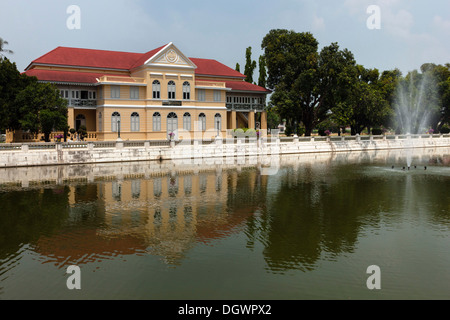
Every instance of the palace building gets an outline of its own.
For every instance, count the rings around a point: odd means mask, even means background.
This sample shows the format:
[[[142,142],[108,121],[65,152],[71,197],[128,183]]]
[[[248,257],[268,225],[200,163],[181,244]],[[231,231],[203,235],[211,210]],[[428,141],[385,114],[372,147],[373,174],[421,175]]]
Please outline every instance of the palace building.
[[[215,60],[186,57],[172,42],[145,53],[134,53],[63,47],[59,47],[32,61],[25,71],[27,75],[37,77],[39,81],[52,83],[56,85],[62,97],[68,100],[68,126],[76,130],[85,125],[87,132],[87,140],[96,141],[116,140],[119,136],[125,140],[165,140],[172,134],[176,136],[190,135],[192,137],[207,133],[216,136],[226,137],[229,129],[242,128],[267,129],[266,96],[270,91],[265,88],[244,81],[244,75]],[[24,141],[25,134],[12,138],[16,141]]]

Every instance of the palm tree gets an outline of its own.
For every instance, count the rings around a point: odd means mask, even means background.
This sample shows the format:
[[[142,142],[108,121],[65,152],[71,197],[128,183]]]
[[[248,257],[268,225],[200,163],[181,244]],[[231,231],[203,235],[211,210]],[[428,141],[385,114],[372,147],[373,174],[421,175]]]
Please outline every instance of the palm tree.
[[[4,40],[0,37],[0,56],[4,57],[4,54],[3,53],[13,54],[14,52],[11,50],[3,48],[5,47],[3,46],[8,45],[8,42]]]

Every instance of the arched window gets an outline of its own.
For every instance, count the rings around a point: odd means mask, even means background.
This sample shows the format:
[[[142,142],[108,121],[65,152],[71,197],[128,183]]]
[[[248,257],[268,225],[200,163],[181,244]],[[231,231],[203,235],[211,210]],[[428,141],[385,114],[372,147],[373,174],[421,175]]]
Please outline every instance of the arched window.
[[[221,129],[221,120],[222,122],[221,115],[218,113],[216,113],[214,119],[214,123],[215,129],[220,131]]]
[[[111,131],[114,132],[118,132],[118,131],[120,127],[120,120],[121,118],[120,113],[116,112],[115,111],[112,115],[111,124]]]
[[[190,83],[187,81],[183,83],[183,100],[190,100]]]
[[[203,113],[202,112],[199,116],[199,130],[201,131],[205,131],[206,129],[206,115]]]
[[[153,115],[153,131],[161,131],[161,116],[159,112],[155,112]]]
[[[184,130],[189,131],[191,130],[191,117],[190,113],[186,112],[183,116],[183,128]]]
[[[167,117],[167,135],[170,140],[171,137],[169,135],[173,133],[174,135],[175,133],[175,137],[172,137],[172,138],[176,138],[177,134],[178,126],[178,118],[175,112],[170,112]]]
[[[159,81],[158,80],[154,80],[152,84],[153,98],[154,99],[160,99],[161,86]]]
[[[98,130],[99,132],[103,131],[103,127],[102,127],[103,125],[102,112],[99,112],[98,115]]]
[[[133,112],[131,115],[131,130],[132,132],[136,132],[140,131],[140,117],[138,113],[137,112]]]
[[[175,99],[176,93],[175,95],[176,91],[176,87],[175,82],[171,80],[171,81],[168,82],[168,99]]]

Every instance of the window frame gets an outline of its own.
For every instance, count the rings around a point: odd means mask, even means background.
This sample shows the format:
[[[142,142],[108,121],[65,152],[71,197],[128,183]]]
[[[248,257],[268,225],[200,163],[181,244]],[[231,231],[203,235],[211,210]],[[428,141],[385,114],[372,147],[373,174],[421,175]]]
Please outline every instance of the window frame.
[[[216,102],[221,102],[221,97],[222,95],[220,90],[213,90],[213,101]]]
[[[192,126],[191,125],[191,120],[192,118],[190,113],[189,112],[185,112],[183,116],[183,129],[187,131],[191,131]]]
[[[155,132],[160,132],[161,130],[161,114],[158,112],[154,112],[152,118],[152,131]]]
[[[130,131],[133,132],[140,132],[140,116],[138,112],[133,112],[130,117]]]
[[[191,92],[191,87],[189,82],[187,81],[186,80],[183,84],[183,100],[190,100]]]
[[[111,99],[120,99],[120,86],[118,85],[112,85],[110,86],[111,94]]]
[[[214,117],[214,126],[215,130],[217,130],[221,131],[222,125],[222,117],[220,113],[216,113]],[[219,119],[219,124],[217,127],[217,119]]]
[[[103,131],[103,115],[101,111],[98,114],[98,131],[101,132]]]
[[[116,111],[111,114],[111,132],[118,132],[119,127],[118,125],[118,121],[121,121],[121,116],[119,112]]]
[[[138,100],[140,95],[140,91],[139,87],[134,86],[130,86],[130,99],[134,100]]]
[[[152,83],[152,95],[153,99],[161,99],[161,84],[159,80],[154,80]]]
[[[199,125],[199,131],[206,131],[206,117],[205,113],[200,113],[198,117]]]
[[[167,85],[168,99],[169,100],[175,100],[176,98],[176,85],[175,81],[171,80],[170,80]]]
[[[202,101],[202,102],[206,101],[206,94],[205,89],[198,89],[197,92],[197,99],[198,101]]]

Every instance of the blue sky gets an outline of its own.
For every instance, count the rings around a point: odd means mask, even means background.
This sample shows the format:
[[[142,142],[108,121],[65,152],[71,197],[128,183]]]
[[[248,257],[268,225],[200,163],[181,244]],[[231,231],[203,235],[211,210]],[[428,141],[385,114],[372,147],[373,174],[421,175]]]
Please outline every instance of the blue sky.
[[[93,1],[77,0],[38,0],[34,1],[20,0],[0,0],[0,36],[9,42],[8,48],[16,53],[7,57],[16,62],[20,72],[33,60],[58,46],[65,46],[135,52],[146,52],[171,41],[189,57],[209,58],[218,60],[233,68],[238,61],[242,72],[245,62],[245,49],[250,45],[253,49],[253,59],[257,61],[261,52],[261,40],[271,29],[280,28],[302,32],[309,31],[317,38],[321,47],[337,41],[341,48],[346,48],[353,52],[358,63],[370,68],[385,70],[397,68],[404,72],[419,68],[424,62],[450,63],[450,0],[421,1],[417,0],[288,0],[274,1],[258,0],[199,1],[97,0]],[[69,30],[65,24],[70,15],[65,12],[70,4],[81,8],[81,29]],[[367,29],[366,22],[370,15],[366,11],[370,5],[378,5],[380,9],[381,27],[378,31]]]

